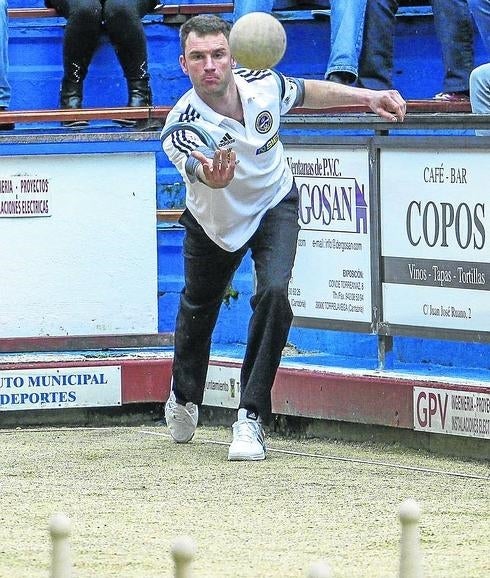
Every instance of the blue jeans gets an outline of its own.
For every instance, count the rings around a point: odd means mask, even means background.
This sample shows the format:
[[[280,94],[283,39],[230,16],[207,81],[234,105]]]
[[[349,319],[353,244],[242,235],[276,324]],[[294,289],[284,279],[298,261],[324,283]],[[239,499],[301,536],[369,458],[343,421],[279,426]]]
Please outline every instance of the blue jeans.
[[[479,114],[490,114],[490,63],[488,63],[475,68],[470,75],[470,96],[472,112]],[[487,136],[490,134],[490,130],[475,130],[476,134],[480,136]]]
[[[490,0],[468,0],[469,7],[481,37],[488,56],[490,59]]]
[[[271,12],[274,4],[274,0],[235,0],[234,4],[233,21],[235,21],[242,16],[250,12]]]
[[[473,66],[473,27],[467,0],[432,0],[436,33],[441,45],[444,68],[444,74],[442,90],[446,92],[468,91],[469,85],[469,76]],[[388,89],[393,87],[392,75],[395,25],[395,17],[398,7],[398,0],[368,0],[365,19],[363,47],[361,53],[359,67],[359,86],[374,89]]]
[[[0,108],[8,108],[10,103],[11,89],[8,79],[8,70],[9,66],[8,53],[8,16],[7,12],[8,4],[7,0],[0,0]]]
[[[358,73],[358,64],[363,41],[363,36],[365,12],[367,0],[331,0],[331,11],[330,24],[331,22],[330,54],[325,76],[333,72],[345,71],[350,73],[357,77]]]
[[[469,90],[469,77],[474,65],[473,36],[473,23],[467,0],[432,0],[435,30],[441,46],[444,69],[443,92],[460,92]]]
[[[188,210],[184,211],[180,221],[186,230],[183,246],[185,285],[181,295],[175,330],[173,373],[173,389],[178,401],[202,404],[211,345],[211,339],[225,292],[235,272],[246,253],[250,249],[256,273],[256,289],[251,301],[252,315],[249,323],[247,344],[241,371],[241,392],[240,407],[257,411],[265,422],[269,419],[271,411],[271,390],[293,317],[288,296],[288,286],[294,261],[299,230],[298,219],[298,189],[294,185],[290,192],[280,203],[265,214],[256,232],[244,246],[235,252],[226,252],[209,239],[202,228]]]
[[[333,72],[346,71],[357,77],[359,57],[362,45],[365,9],[367,0],[331,0],[331,15],[330,20],[331,24],[330,53],[325,76]],[[248,12],[258,11],[263,12],[271,12],[274,4],[274,0],[235,0],[233,17],[234,21]]]
[[[394,44],[395,17],[398,6],[398,0],[368,0],[365,14],[364,33],[364,39],[359,62],[359,69],[358,86],[373,89],[387,89],[392,88],[393,56]]]

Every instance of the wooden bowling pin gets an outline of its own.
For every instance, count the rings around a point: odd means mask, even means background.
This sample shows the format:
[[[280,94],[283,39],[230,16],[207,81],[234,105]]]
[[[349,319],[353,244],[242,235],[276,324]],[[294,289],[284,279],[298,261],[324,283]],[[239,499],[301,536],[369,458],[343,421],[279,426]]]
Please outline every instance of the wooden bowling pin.
[[[420,517],[420,509],[418,503],[412,499],[407,499],[399,506],[399,517],[401,524],[400,559],[399,568],[399,578],[422,578],[422,559],[419,540],[419,535],[418,524]]]
[[[196,549],[194,541],[189,537],[185,536],[181,536],[174,541],[171,552],[174,562],[175,578],[191,578],[191,563],[195,554]]]
[[[71,531],[71,521],[66,515],[59,513],[52,516],[50,521],[49,528],[52,545],[51,569],[50,578],[72,578],[72,565],[69,538]]]

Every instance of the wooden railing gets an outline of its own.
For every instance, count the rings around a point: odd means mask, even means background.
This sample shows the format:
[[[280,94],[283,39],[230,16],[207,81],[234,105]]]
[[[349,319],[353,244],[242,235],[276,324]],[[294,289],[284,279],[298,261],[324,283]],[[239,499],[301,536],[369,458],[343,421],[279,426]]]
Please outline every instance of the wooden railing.
[[[132,111],[130,117],[135,120],[165,120],[172,106],[155,106],[153,107],[131,107],[105,108],[25,110],[8,110],[0,113],[0,123],[32,123],[55,122],[78,120],[120,120],[128,118],[128,110]],[[411,100],[407,102],[407,113],[471,113],[470,103],[466,101],[458,102],[430,100]],[[291,114],[300,115],[307,115],[311,114],[320,115],[334,115],[346,113],[351,114],[370,112],[368,107],[356,106],[321,109],[312,109],[298,108],[293,110]]]

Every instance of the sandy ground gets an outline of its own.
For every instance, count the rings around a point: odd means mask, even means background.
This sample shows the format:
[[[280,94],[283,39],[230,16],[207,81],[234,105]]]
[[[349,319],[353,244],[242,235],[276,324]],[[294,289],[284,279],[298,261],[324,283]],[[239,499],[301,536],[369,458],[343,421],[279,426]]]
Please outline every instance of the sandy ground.
[[[153,578],[174,576],[170,550],[176,536],[191,535],[198,547],[192,566],[194,578],[305,577],[311,564],[320,559],[329,560],[335,578],[396,577],[398,570],[400,529],[397,506],[408,497],[416,498],[422,510],[420,529],[425,577],[466,578],[490,576],[490,463],[436,457],[394,446],[350,444],[320,440],[299,440],[270,436],[267,461],[252,463],[231,463],[226,460],[230,431],[226,428],[200,428],[192,444],[176,445],[169,439],[165,426],[132,428],[13,430],[0,430],[0,578],[46,578],[49,574],[50,557],[49,520],[53,513],[64,512],[72,519],[71,546],[75,578]]]

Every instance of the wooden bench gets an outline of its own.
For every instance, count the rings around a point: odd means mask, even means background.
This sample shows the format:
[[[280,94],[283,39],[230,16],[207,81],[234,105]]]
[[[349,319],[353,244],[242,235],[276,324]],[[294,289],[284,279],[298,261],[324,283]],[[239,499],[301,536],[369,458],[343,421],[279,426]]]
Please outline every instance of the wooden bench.
[[[105,109],[86,109],[78,111],[49,110],[9,111],[1,114],[1,122],[10,122],[27,123],[38,122],[49,122],[65,120],[76,120],[84,118],[88,120],[123,119],[127,116],[127,108],[109,108]],[[233,9],[233,2],[226,3],[211,3],[158,5],[152,14],[160,14],[165,17],[165,22],[169,23],[180,22],[191,16],[204,13],[231,13]],[[430,100],[417,100],[408,103],[408,112],[433,113],[452,113],[471,112],[469,103],[450,102]],[[9,17],[13,19],[48,18],[55,18],[59,16],[53,8],[13,8],[8,10]],[[145,119],[164,119],[170,108],[163,106],[138,109],[132,109],[132,118]],[[428,0],[401,0],[400,6],[429,5]],[[331,109],[322,112],[329,114],[334,114],[338,112],[365,112],[359,107],[351,107],[347,109]],[[297,110],[300,115],[314,111]],[[301,4],[297,7],[304,8]]]

